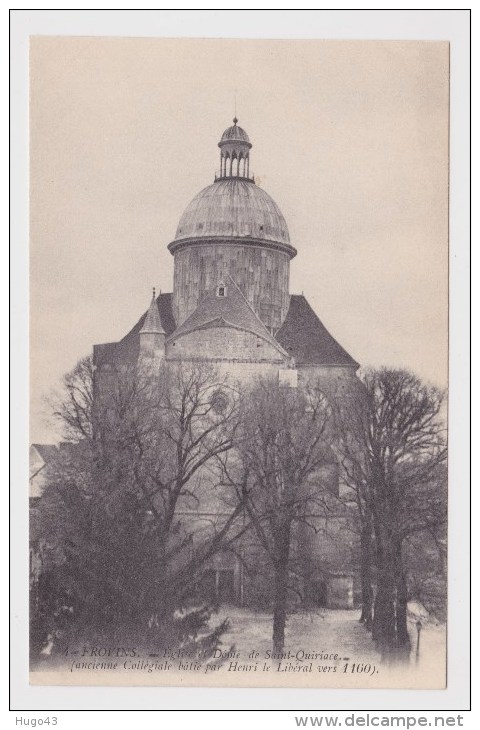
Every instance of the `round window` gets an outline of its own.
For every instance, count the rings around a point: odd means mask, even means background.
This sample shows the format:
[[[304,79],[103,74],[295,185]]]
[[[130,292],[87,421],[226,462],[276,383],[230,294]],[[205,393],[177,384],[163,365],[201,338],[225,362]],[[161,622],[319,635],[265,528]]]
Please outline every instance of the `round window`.
[[[212,409],[215,413],[220,415],[225,413],[227,409],[228,405],[228,398],[226,394],[220,390],[216,390],[213,394],[210,401]]]

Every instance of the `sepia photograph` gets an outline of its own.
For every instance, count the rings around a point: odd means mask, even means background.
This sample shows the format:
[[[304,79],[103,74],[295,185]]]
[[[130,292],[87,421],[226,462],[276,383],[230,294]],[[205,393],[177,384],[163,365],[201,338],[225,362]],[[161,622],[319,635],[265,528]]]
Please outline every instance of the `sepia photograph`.
[[[443,689],[447,687],[447,513],[449,166],[449,45],[448,41],[207,39],[37,35],[30,38],[30,422],[29,541],[30,684],[45,685]]]

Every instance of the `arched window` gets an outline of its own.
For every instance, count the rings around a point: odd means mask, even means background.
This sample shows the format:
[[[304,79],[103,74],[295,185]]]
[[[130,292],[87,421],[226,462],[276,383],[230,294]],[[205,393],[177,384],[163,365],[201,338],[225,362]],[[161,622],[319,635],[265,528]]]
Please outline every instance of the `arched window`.
[[[217,296],[220,297],[226,297],[227,293],[227,289],[224,283],[222,282],[221,281],[217,288]]]

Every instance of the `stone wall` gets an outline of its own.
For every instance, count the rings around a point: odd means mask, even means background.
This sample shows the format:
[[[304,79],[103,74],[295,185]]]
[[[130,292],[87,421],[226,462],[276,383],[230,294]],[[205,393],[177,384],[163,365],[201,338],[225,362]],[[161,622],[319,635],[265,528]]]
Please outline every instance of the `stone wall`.
[[[289,256],[281,251],[249,245],[245,246],[228,243],[227,244],[195,244],[175,252],[174,277],[173,309],[177,326],[181,324],[196,308],[204,292],[213,289],[222,282],[228,284],[228,274],[232,277],[258,316],[269,329],[278,330],[286,317],[289,305]]]
[[[351,397],[356,395],[361,385],[356,375],[354,368],[342,366],[328,366],[316,365],[306,366],[298,365],[298,387],[305,387],[309,385],[318,385],[330,400],[341,399],[347,400]]]
[[[282,363],[284,358],[276,348],[264,339],[252,333],[230,327],[211,327],[194,331],[168,342],[166,353],[167,360],[188,360],[194,358],[206,361],[227,360],[238,360],[248,362],[255,362]]]

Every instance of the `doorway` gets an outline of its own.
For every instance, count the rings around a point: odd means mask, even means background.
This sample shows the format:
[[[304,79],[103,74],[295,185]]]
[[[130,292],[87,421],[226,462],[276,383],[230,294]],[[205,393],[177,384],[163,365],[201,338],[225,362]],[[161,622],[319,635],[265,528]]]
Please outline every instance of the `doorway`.
[[[225,570],[218,570],[217,573],[218,578],[217,585],[217,597],[220,603],[234,603],[235,599],[234,580],[234,571],[230,569]]]
[[[324,608],[328,607],[328,585],[326,581],[315,581],[313,588],[313,593],[314,603],[317,607]]]
[[[235,603],[235,592],[234,569],[208,569],[203,576],[201,586],[201,594],[204,600],[209,601],[214,597],[218,603]]]

